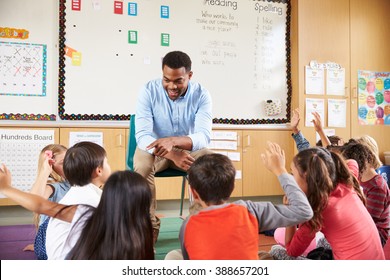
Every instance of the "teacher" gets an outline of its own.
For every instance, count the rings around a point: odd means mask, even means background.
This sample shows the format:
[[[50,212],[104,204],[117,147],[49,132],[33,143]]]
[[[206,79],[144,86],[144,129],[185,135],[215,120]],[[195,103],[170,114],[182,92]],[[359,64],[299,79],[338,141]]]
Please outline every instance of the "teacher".
[[[212,101],[209,92],[198,83],[191,81],[193,73],[191,69],[191,59],[186,53],[179,51],[172,51],[165,55],[162,61],[163,78],[150,81],[141,89],[137,103],[135,122],[135,127],[137,146],[134,157],[134,170],[146,178],[152,192],[152,201],[150,210],[153,227],[154,242],[156,243],[160,227],[160,220],[155,215],[157,205],[156,200],[155,179],[155,173],[164,170],[169,167],[186,171],[190,168],[195,159],[207,153],[212,153],[207,148],[210,142],[212,123]],[[190,208],[190,213],[195,212],[196,208],[194,204]]]

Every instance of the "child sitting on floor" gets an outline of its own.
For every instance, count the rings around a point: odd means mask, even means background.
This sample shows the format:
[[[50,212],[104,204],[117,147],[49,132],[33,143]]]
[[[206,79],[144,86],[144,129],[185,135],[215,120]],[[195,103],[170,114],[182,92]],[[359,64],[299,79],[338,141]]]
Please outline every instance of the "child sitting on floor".
[[[273,246],[270,253],[276,259],[288,259],[300,257],[315,237],[317,231],[321,231],[331,246],[334,258],[342,260],[350,259],[355,260],[384,260],[384,255],[379,236],[373,221],[365,206],[365,199],[357,180],[358,166],[355,160],[345,161],[338,153],[322,148],[311,148],[301,151],[295,156],[291,165],[292,172],[297,183],[306,194],[314,212],[313,219],[300,225],[299,230],[294,226],[286,228],[285,243],[287,248],[277,245]]]
[[[305,195],[299,188],[292,176],[287,173],[285,166],[285,157],[284,152],[277,144],[269,143],[266,152],[262,156],[263,162],[267,168],[277,176],[284,191],[290,202],[289,206],[281,205],[275,205],[270,202],[237,201],[233,203],[227,203],[234,188],[236,170],[229,158],[220,154],[208,154],[197,159],[190,168],[188,174],[189,185],[194,198],[204,207],[199,213],[191,215],[184,221],[180,231],[181,252],[176,250],[167,254],[166,259],[182,258],[187,259],[219,260],[224,259],[258,259],[258,240],[260,230],[272,229],[280,226],[293,225],[306,221],[312,217],[312,211]]]
[[[374,153],[371,148],[364,144],[357,143],[353,140],[342,147],[342,153],[345,158],[357,161],[359,168],[359,182],[367,201],[366,207],[376,225],[381,241],[383,247],[384,247],[388,239],[390,227],[390,192],[387,184],[384,178],[376,172],[375,167],[379,165],[377,157]]]

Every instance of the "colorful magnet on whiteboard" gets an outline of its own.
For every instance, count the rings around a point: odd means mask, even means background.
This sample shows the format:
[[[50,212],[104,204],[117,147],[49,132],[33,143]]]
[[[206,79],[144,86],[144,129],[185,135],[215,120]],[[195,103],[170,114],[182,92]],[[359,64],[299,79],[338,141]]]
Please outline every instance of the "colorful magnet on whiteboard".
[[[114,14],[123,14],[123,2],[121,1],[114,1]]]
[[[168,19],[169,17],[169,6],[161,6],[160,10],[160,14],[161,18],[163,18]]]
[[[128,43],[131,44],[137,44],[138,40],[138,38],[137,31],[131,30],[129,30],[128,33]]]
[[[128,5],[128,15],[131,16],[137,16],[137,3],[131,2],[129,2]]]
[[[80,66],[81,64],[81,60],[82,56],[81,52],[73,52],[72,57],[72,65],[75,66]]]
[[[70,46],[65,46],[65,55],[71,58],[72,58],[74,52],[76,52],[76,50],[72,48],[68,47]]]
[[[161,33],[161,46],[169,46],[170,44],[170,34],[165,33]]]
[[[72,0],[72,2],[71,7],[73,11],[80,11],[81,9],[81,0]]]

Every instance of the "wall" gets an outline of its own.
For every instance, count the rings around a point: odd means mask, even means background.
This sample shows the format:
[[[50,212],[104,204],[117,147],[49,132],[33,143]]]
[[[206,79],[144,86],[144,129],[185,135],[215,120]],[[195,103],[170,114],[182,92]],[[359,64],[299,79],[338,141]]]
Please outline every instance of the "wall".
[[[305,95],[304,68],[312,60],[323,62],[331,61],[341,64],[346,70],[345,95],[338,98],[347,100],[347,128],[335,128],[336,134],[347,140],[352,137],[356,137],[367,134],[375,138],[380,149],[381,158],[383,159],[383,151],[390,151],[390,142],[388,138],[390,134],[390,126],[371,126],[358,124],[357,103],[357,70],[365,70],[390,72],[390,54],[384,38],[390,38],[390,25],[387,14],[390,9],[390,2],[385,0],[329,0],[325,1],[319,0],[292,0],[293,18],[292,26],[296,36],[292,36],[293,40],[292,47],[292,57],[297,61],[293,65],[293,104],[297,104],[303,117],[301,119],[301,130],[310,142],[314,144],[316,140],[313,127],[304,127],[304,118],[305,98],[319,96]],[[323,124],[327,127],[327,113]]]

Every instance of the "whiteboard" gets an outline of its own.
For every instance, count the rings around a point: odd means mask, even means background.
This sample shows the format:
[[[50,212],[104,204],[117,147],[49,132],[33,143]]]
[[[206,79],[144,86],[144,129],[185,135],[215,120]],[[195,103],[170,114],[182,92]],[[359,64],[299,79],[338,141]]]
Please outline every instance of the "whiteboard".
[[[289,28],[290,24],[290,4],[288,0],[263,1],[259,0],[175,0],[155,1],[151,0],[137,1],[94,1],[60,0],[60,12],[59,41],[60,45],[59,72],[59,117],[65,120],[126,120],[135,112],[136,102],[140,88],[148,81],[162,76],[161,59],[168,51],[179,50],[186,52],[192,59],[193,80],[197,81],[209,90],[213,101],[213,123],[246,124],[283,123],[289,122],[291,97]],[[281,104],[281,111],[278,115],[270,116],[266,114],[265,105],[270,99],[277,99]]]

